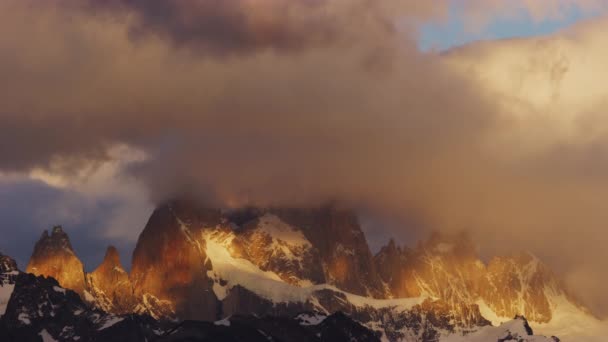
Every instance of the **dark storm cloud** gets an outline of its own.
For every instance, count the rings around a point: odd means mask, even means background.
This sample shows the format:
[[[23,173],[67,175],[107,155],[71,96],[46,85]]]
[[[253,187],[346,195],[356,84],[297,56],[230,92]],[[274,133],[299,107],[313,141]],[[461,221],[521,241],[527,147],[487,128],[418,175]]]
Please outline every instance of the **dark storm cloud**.
[[[146,34],[150,32],[165,36],[179,45],[195,45],[202,50],[210,50],[214,52],[243,52],[264,48],[274,48],[283,50],[304,48],[309,45],[326,43],[332,40],[337,32],[339,23],[324,17],[327,0],[299,1],[291,3],[282,0],[258,1],[241,0],[231,1],[213,0],[175,1],[153,0],[122,0],[123,5],[137,12],[139,21],[134,27],[134,34]],[[309,16],[309,12],[317,12]],[[298,14],[304,14],[301,18]]]

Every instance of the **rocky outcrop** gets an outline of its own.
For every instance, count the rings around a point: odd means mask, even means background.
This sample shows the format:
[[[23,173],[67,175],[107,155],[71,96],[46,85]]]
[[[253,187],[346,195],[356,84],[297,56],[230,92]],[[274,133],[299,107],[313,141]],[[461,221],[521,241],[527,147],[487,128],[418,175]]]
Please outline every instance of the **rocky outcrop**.
[[[55,226],[52,230],[50,235],[46,229],[39,240],[35,245],[34,250],[26,269],[27,272],[37,275],[41,275],[54,278],[62,285],[73,290],[84,297],[85,285],[85,276],[83,264],[74,252],[68,236],[63,230],[61,226]]]
[[[110,245],[107,250],[103,261],[101,265],[91,273],[86,275],[87,283],[87,288],[94,298],[104,298],[97,301],[104,304],[100,306],[104,311],[119,314],[132,313],[137,303],[137,301],[133,293],[133,288],[128,274],[124,269],[120,261],[120,257],[116,248]]]

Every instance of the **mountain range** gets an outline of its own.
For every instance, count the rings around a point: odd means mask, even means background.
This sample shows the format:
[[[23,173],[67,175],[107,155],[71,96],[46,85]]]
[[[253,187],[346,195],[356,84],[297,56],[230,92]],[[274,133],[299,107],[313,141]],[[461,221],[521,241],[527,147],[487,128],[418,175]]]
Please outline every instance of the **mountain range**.
[[[392,239],[374,255],[370,249],[355,212],[332,205],[309,208],[251,208],[224,210],[206,207],[191,201],[178,200],[165,203],[155,209],[137,240],[129,273],[123,267],[116,247],[108,247],[104,260],[93,272],[88,273],[72,247],[68,236],[60,226],[42,233],[24,273],[19,271],[15,262],[7,256],[0,257],[0,340],[37,341],[119,340],[272,341],[557,341],[575,341],[569,334],[599,322],[566,288],[557,276],[535,256],[526,252],[494,257],[486,263],[481,260],[471,239],[466,234],[452,235],[435,234],[413,248],[399,246]],[[534,335],[533,329],[546,336]]]

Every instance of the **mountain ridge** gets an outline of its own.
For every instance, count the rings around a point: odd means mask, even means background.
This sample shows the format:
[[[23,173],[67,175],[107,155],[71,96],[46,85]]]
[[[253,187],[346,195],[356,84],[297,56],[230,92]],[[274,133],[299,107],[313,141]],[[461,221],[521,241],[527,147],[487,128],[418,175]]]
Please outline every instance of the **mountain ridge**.
[[[291,208],[255,209],[226,211],[204,207],[188,201],[171,201],[156,208],[141,234],[134,251],[130,275],[125,273],[115,249],[109,248],[101,266],[85,276],[86,282],[81,297],[98,309],[115,314],[145,314],[157,319],[187,319],[213,321],[244,314],[290,316],[306,311],[323,313],[344,312],[388,340],[430,341],[454,334],[467,334],[521,315],[538,324],[550,323],[556,309],[552,298],[564,298],[567,304],[584,311],[570,296],[550,270],[536,258],[500,257],[485,264],[479,260],[472,243],[465,235],[454,238],[436,234],[414,248],[400,247],[392,240],[373,256],[353,211],[329,206],[303,209]],[[30,264],[38,265],[40,252],[35,249]],[[49,240],[43,233],[41,240]],[[65,247],[63,242],[54,245]]]

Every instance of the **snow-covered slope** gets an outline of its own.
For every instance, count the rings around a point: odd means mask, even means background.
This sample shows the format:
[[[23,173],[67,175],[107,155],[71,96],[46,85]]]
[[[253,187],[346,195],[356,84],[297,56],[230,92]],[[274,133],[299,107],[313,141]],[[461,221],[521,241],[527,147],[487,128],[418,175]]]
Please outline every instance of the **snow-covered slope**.
[[[313,302],[318,305],[314,309],[324,312],[329,311],[318,304],[318,300],[315,296],[318,291],[329,290],[344,295],[350,304],[359,307],[385,308],[394,307],[404,310],[411,309],[414,305],[421,304],[426,298],[422,297],[395,299],[376,299],[352,294],[341,290],[334,286],[328,284],[312,285],[291,284],[272,271],[264,271],[248,260],[234,257],[231,252],[232,244],[235,234],[224,230],[210,230],[203,233],[206,249],[206,254],[213,268],[207,273],[214,281],[213,290],[221,301],[234,286],[239,285],[274,303],[286,303],[290,302],[299,303]]]
[[[510,321],[503,323],[498,326],[489,326],[480,328],[478,331],[465,335],[452,334],[441,339],[441,342],[510,342],[555,342],[560,340],[556,338],[543,336],[533,335],[533,331],[530,327],[525,319],[519,317]]]
[[[14,290],[15,284],[15,279],[19,272],[18,272],[15,261],[10,258],[1,254],[0,255],[0,318],[4,315],[10,298]]]

